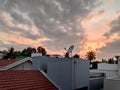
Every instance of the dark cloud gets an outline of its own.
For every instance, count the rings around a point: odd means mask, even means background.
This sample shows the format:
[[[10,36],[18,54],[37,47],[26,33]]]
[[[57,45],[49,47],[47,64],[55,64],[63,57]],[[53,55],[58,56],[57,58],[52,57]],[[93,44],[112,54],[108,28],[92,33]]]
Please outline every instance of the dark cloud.
[[[15,12],[11,12],[13,13],[10,13],[11,17],[15,20],[14,21],[13,20],[14,24],[19,23],[30,25],[31,25],[31,22],[26,19],[25,16]]]
[[[111,42],[105,43],[107,44],[103,47],[99,49],[101,53],[98,54],[99,57],[110,58],[115,56],[116,55],[120,55],[120,15],[118,18],[114,20],[110,23],[110,27],[111,27],[109,32],[106,32],[104,35],[105,38],[107,39],[111,37],[111,38],[115,35],[113,34],[118,34],[116,35],[117,37],[113,40],[115,41]]]
[[[18,27],[11,28],[11,31],[12,29],[11,33],[14,34],[14,32],[19,32],[20,36],[34,40],[39,39],[37,38],[41,38],[41,36],[37,34],[38,35],[34,34],[33,33],[32,31],[23,29]]]
[[[119,38],[120,36],[120,15],[117,19],[113,20],[110,24],[111,28],[110,31],[105,33],[104,36],[108,37],[108,38],[113,36],[114,34],[118,34]]]
[[[10,16],[12,18],[11,23],[15,25],[13,26],[7,26],[6,24],[6,32],[14,34],[16,34],[12,32],[20,32],[21,34],[21,36],[34,40],[45,37],[46,37],[52,40],[48,41],[47,41],[43,43],[45,46],[53,50],[56,50],[55,48],[55,47],[59,47],[57,50],[62,49],[65,47],[69,46],[72,44],[76,45],[77,49],[75,50],[79,50],[80,42],[86,37],[85,32],[82,26],[81,25],[81,20],[87,16],[98,4],[99,3],[94,3],[98,0],[33,0],[4,0],[2,5],[0,5],[0,9],[3,11],[7,12]],[[31,30],[26,30],[23,28],[18,28],[18,24],[19,26],[20,24],[24,24],[28,26],[30,26],[34,25],[38,30],[38,35],[33,34]],[[78,34],[79,32],[79,36]],[[5,25],[4,26],[5,28]]]
[[[115,42],[110,42],[105,45],[107,46],[105,46],[100,49],[101,53],[99,53],[97,54],[98,58],[104,57],[102,58],[107,59],[115,56],[116,55],[120,55],[120,39],[118,40],[113,41]]]

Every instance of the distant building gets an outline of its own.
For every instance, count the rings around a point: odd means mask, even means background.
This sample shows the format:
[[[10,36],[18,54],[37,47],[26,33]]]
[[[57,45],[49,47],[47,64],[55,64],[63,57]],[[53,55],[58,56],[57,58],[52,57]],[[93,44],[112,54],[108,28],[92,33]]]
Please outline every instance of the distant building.
[[[97,65],[97,69],[91,69],[90,72],[95,73],[103,73],[107,76],[105,77],[109,77],[116,76],[118,73],[118,69],[117,64],[113,64],[103,63],[98,63]]]
[[[33,53],[32,52],[31,57],[42,56],[42,54],[40,53]]]
[[[104,90],[120,90],[120,58],[118,61],[118,74],[115,76],[109,77],[104,80],[105,81],[104,84]]]

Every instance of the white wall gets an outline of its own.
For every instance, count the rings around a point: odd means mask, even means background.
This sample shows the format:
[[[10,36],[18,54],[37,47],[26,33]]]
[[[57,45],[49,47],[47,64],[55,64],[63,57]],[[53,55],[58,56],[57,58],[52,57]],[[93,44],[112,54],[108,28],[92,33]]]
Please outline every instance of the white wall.
[[[117,64],[113,64],[103,63],[99,63],[98,66],[98,70],[117,70],[118,68],[117,69]]]
[[[52,79],[52,82],[53,80],[55,84],[56,83],[61,89],[62,90],[72,90],[72,66],[71,68],[72,65],[70,60],[66,60],[62,61],[54,62],[49,63],[47,69],[47,73],[48,77]]]
[[[31,57],[42,56],[42,54],[40,53],[33,53],[32,52]]]
[[[74,59],[74,60],[73,64],[75,61],[74,70],[76,71],[72,72],[76,74],[74,74],[75,76],[75,89],[88,86],[89,89],[89,62],[85,60],[80,59],[82,60],[78,59]]]
[[[10,70],[32,70],[32,62],[30,61],[26,61],[28,62],[25,62],[14,67],[9,69]]]
[[[58,61],[63,59],[59,58],[51,57],[43,56],[39,56],[35,57],[32,57],[32,63],[33,61],[32,65],[33,69],[34,69],[37,70],[35,69],[40,70],[47,70],[47,65],[48,63]]]
[[[97,69],[90,70],[90,72],[97,73],[105,73],[106,74],[106,78],[118,75],[118,65],[116,64],[111,64],[103,63],[99,63],[98,65],[98,69],[96,70]]]

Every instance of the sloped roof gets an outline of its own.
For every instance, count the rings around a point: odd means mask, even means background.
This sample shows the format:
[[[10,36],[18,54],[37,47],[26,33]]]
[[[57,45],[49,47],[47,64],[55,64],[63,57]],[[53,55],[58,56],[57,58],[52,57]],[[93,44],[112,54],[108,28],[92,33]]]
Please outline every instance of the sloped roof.
[[[0,60],[0,67],[3,67],[13,63],[19,60]]]
[[[58,90],[43,74],[37,70],[6,70],[4,71],[0,71],[0,90],[9,90],[7,89],[12,90]]]
[[[31,58],[29,57],[22,59],[8,60],[0,60],[0,70],[9,70],[9,69],[18,65],[27,61],[31,61],[32,62]]]

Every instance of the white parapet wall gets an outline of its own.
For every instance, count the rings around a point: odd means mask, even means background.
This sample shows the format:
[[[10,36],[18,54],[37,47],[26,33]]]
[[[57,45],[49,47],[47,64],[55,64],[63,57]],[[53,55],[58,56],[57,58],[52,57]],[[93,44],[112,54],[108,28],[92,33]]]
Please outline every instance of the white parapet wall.
[[[106,78],[116,76],[118,75],[118,65],[117,64],[113,64],[103,63],[99,63],[98,65],[98,69],[89,70],[91,71],[89,72],[96,73],[105,73],[106,77]]]
[[[113,64],[103,63],[99,63],[98,66],[98,70],[117,70],[118,68],[117,69],[117,64]]]

